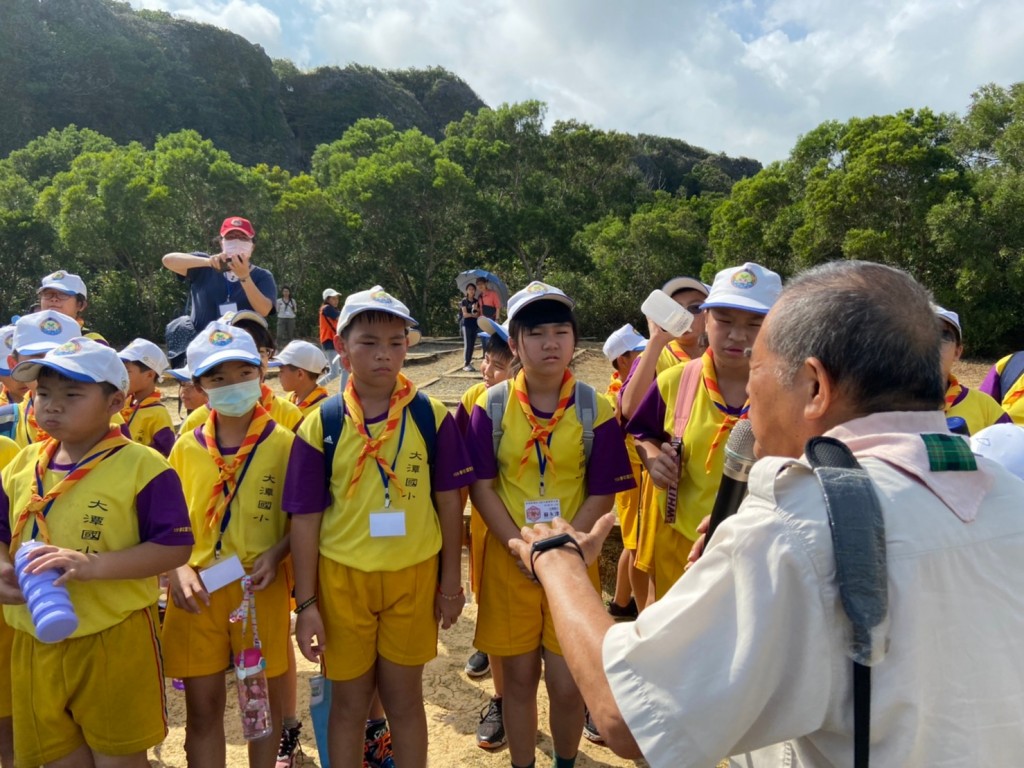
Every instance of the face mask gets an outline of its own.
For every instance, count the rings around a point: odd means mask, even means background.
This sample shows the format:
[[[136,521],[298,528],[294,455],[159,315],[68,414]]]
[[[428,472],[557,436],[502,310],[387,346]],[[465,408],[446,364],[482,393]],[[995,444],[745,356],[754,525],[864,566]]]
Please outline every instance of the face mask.
[[[262,392],[262,387],[258,378],[244,382],[206,390],[209,400],[209,407],[225,416],[236,417],[244,416],[259,402]]]
[[[253,243],[250,241],[231,239],[223,240],[223,252],[229,256],[239,255],[250,256],[253,248]]]

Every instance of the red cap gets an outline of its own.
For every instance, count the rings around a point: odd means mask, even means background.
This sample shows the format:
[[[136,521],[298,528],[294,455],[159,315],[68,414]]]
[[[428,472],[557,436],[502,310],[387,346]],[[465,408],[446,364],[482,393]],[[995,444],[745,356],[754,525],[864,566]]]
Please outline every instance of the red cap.
[[[250,238],[255,238],[255,231],[252,225],[247,219],[239,217],[229,217],[223,221],[220,231],[220,236],[223,236],[232,231],[240,231]]]

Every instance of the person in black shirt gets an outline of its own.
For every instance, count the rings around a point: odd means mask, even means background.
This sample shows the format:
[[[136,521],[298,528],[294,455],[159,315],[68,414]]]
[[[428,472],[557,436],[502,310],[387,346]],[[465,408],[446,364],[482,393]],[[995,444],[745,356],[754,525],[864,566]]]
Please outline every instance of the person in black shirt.
[[[470,372],[474,370],[471,363],[475,348],[478,331],[478,319],[481,309],[479,300],[476,295],[476,286],[471,283],[466,286],[465,297],[460,301],[461,322],[464,344],[464,371]]]

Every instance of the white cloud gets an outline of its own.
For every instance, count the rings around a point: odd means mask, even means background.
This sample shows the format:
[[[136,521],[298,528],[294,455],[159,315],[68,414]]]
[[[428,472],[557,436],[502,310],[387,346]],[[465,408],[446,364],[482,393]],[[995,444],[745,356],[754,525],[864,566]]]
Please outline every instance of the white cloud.
[[[601,128],[675,136],[714,151],[743,154],[767,161],[786,156],[798,136],[826,120],[927,106],[939,111],[963,111],[974,88],[992,80],[1006,85],[1024,74],[1024,0],[724,0],[620,2],[613,0],[265,0],[263,4],[238,0],[133,0],[137,6],[157,7],[228,28],[303,66],[356,63],[386,68],[444,66],[462,77],[491,105],[534,98],[547,101],[551,119],[579,119]]]

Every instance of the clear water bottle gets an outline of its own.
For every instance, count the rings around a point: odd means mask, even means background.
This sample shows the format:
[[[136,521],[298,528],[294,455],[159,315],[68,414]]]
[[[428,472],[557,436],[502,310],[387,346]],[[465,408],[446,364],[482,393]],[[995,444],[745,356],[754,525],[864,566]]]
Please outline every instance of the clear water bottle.
[[[240,653],[236,659],[237,687],[243,737],[248,741],[258,740],[271,734],[273,730],[268,691],[268,685],[265,671],[266,663],[259,648],[247,648]]]
[[[29,562],[28,554],[44,544],[31,540],[22,544],[15,556],[15,569],[20,588],[25,598],[39,640],[48,643],[56,643],[66,639],[78,628],[78,619],[68,593],[66,586],[53,584],[61,574],[60,569],[50,569],[35,573],[28,573],[24,570]]]

